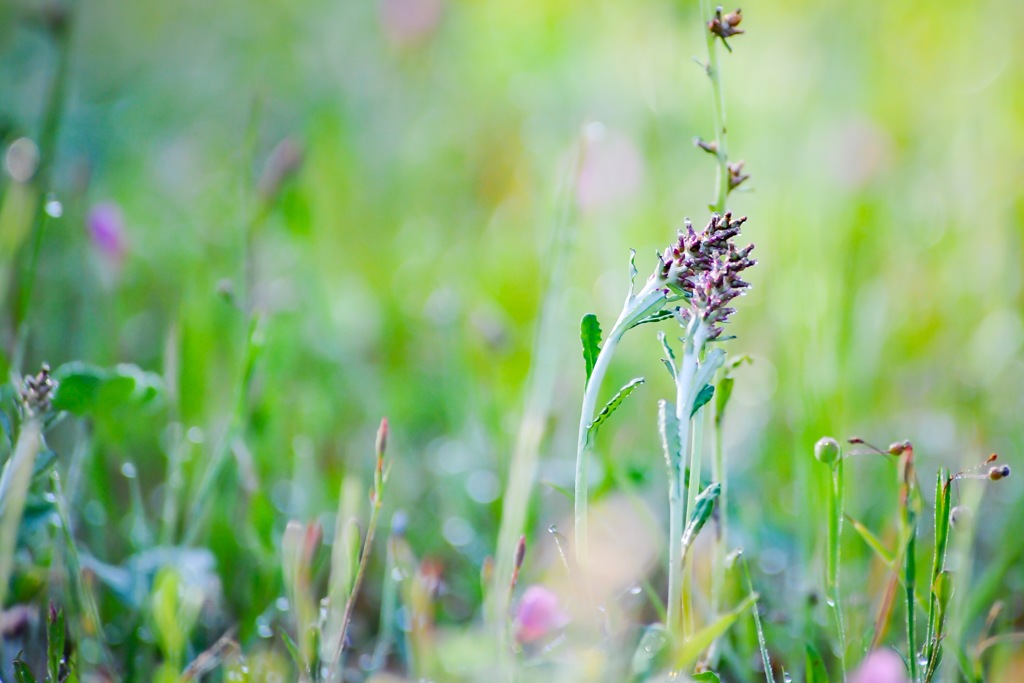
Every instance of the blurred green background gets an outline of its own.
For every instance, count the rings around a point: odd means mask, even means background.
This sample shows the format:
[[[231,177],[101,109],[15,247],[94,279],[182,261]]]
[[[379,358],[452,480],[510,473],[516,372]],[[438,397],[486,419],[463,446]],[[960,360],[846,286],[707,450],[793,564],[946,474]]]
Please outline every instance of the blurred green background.
[[[166,376],[167,394],[159,406],[62,423],[50,438],[69,474],[81,550],[113,566],[156,542],[171,450],[180,442],[190,494],[229,429],[248,328],[226,291],[265,310],[265,347],[247,397],[244,442],[217,483],[203,543],[214,552],[224,591],[222,624],[239,623],[246,639],[280,593],[279,538],[288,519],[321,519],[330,535],[342,476],[371,477],[373,433],[382,414],[390,419],[395,466],[386,511],[405,509],[415,552],[443,560],[447,585],[440,620],[465,624],[477,615],[480,563],[494,552],[503,489],[520,416],[561,192],[576,206],[564,317],[553,340],[560,361],[539,480],[571,489],[583,365],[578,348],[578,320],[591,310],[610,326],[625,294],[630,247],[643,277],[686,216],[703,225],[713,193],[713,161],[690,142],[712,134],[710,88],[692,57],[705,51],[696,3],[547,0],[383,0],[129,3],[93,0],[68,4],[67,83],[53,168],[53,198],[62,206],[43,233],[36,284],[27,308],[19,305],[31,244],[24,194],[39,190],[5,163],[0,214],[4,369],[10,369],[19,321],[31,324],[22,370],[79,359],[102,365],[129,362]],[[814,440],[825,434],[914,442],[925,491],[937,467],[967,468],[994,451],[1013,467],[1024,444],[1024,332],[1021,263],[1024,258],[1024,4],[1017,2],[803,2],[745,3],[743,29],[722,61],[731,154],[753,177],[729,205],[750,218],[743,235],[757,244],[752,293],[739,302],[727,351],[754,357],[739,373],[725,440],[733,479],[732,540],[756,559],[774,647],[794,653],[808,625],[786,611],[820,586],[824,475],[810,459]],[[975,633],[994,599],[1005,599],[1002,626],[1024,626],[1020,487],[962,482],[962,503],[973,508],[958,555],[964,628]],[[595,481],[599,497],[618,476],[664,513],[664,477],[655,424],[656,399],[672,395],[651,328],[627,336],[609,384],[645,374],[649,382],[604,433]],[[20,137],[38,140],[60,49],[37,2],[0,3],[0,125],[5,151]],[[878,530],[892,520],[895,468],[865,457],[848,468],[850,512]],[[883,584],[867,548],[851,533],[846,537],[847,591],[868,616]],[[572,504],[543,482],[535,490],[530,529],[565,523]],[[99,205],[120,212],[122,232],[113,246],[98,239],[88,217]],[[356,641],[371,629],[380,582],[370,580]],[[584,128],[590,131],[580,176],[563,191]],[[275,184],[283,139],[302,163]],[[247,233],[253,286],[246,288]],[[180,541],[187,518],[170,531]]]

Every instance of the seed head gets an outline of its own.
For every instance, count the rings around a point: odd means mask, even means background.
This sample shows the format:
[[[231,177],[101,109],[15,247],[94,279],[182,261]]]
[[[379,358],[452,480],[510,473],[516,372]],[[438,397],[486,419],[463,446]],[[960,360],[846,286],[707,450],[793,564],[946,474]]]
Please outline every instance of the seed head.
[[[727,305],[751,286],[739,276],[743,271],[757,262],[748,256],[754,248],[752,244],[738,250],[732,240],[740,234],[741,225],[746,221],[746,216],[733,220],[731,212],[723,215],[713,214],[707,226],[699,234],[694,230],[692,224],[687,220],[675,243],[666,249],[659,259],[659,269],[656,273],[670,288],[679,292],[689,300],[689,306],[678,310],[680,318],[685,325],[696,316],[708,326],[708,340],[716,338],[721,334],[721,326],[736,309]]]
[[[718,5],[714,17],[708,22],[708,28],[710,32],[721,39],[727,50],[731,51],[731,47],[727,43],[726,39],[735,35],[739,35],[745,32],[738,27],[742,20],[742,9],[738,9],[723,16],[722,11],[722,7]]]
[[[44,414],[50,410],[52,396],[59,384],[50,377],[50,368],[47,363],[43,363],[38,374],[34,376],[26,376],[23,381],[23,388],[21,392],[21,399],[27,411],[31,414]]]

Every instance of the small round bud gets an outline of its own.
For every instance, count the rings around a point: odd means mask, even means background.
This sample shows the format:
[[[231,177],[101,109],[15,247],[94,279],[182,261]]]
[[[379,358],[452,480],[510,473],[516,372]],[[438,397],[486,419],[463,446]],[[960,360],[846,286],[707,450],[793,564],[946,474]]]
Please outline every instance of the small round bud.
[[[1011,472],[1010,468],[1007,464],[1002,466],[995,466],[991,467],[988,474],[988,479],[995,481],[1010,477]]]
[[[826,464],[835,464],[841,458],[841,451],[839,443],[833,438],[829,437],[822,437],[815,445],[814,453],[817,460]]]

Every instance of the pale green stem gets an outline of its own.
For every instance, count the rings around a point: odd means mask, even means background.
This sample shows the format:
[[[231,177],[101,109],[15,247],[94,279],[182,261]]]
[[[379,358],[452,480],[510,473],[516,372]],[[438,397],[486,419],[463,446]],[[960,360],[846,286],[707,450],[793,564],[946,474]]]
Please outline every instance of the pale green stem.
[[[712,574],[712,610],[715,615],[719,614],[722,604],[722,596],[724,585],[725,565],[728,543],[727,534],[728,494],[727,475],[724,458],[723,431],[721,415],[716,415],[714,420],[713,441],[712,480],[720,484],[721,488],[716,507],[718,513],[719,529],[715,542],[714,567]]]
[[[687,458],[690,442],[690,416],[693,380],[697,370],[697,355],[693,345],[692,338],[688,336],[685,345],[682,363],[676,377],[676,414],[680,452],[677,462],[677,470],[674,474],[672,484],[674,488],[670,494],[670,531],[668,621],[670,631],[676,634],[682,633],[683,622],[681,613],[683,596],[683,563],[681,542],[687,511],[692,509],[696,493],[691,500],[688,494],[685,508],[682,499],[682,488],[685,477]],[[694,478],[691,469],[690,487],[692,490]]]
[[[624,309],[623,313],[601,348],[587,384],[581,408],[576,462],[574,511],[575,517],[575,546],[577,563],[585,570],[588,566],[588,470],[589,458],[592,447],[588,436],[589,428],[596,414],[600,389],[616,347],[626,329],[622,322],[628,313]]]
[[[0,515],[0,608],[4,605],[13,568],[17,537],[31,480],[35,460],[42,446],[42,418],[34,414],[28,416],[22,425],[13,454],[6,467],[0,480],[0,504],[2,508]]]
[[[690,469],[689,485],[687,495],[687,522],[690,522],[695,510],[695,501],[700,492],[702,463],[704,411],[702,407],[694,416],[691,430]],[[694,619],[692,599],[693,587],[693,566],[694,556],[691,552],[684,555],[683,582],[684,620],[684,634],[687,639],[694,633]]]

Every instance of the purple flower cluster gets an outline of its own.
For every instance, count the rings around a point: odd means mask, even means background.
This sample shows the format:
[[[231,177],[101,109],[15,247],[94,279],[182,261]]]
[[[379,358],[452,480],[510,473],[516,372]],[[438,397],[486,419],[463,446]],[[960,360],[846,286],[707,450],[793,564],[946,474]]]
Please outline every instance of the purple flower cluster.
[[[742,271],[756,264],[749,256],[755,245],[738,248],[732,240],[739,235],[746,216],[733,220],[731,213],[727,212],[723,215],[713,214],[707,226],[698,233],[688,219],[677,240],[660,255],[657,276],[669,286],[683,294],[689,302],[689,307],[677,309],[683,324],[688,324],[697,315],[707,327],[707,340],[716,339],[721,333],[721,326],[735,310],[727,304],[751,286],[740,277]]]

